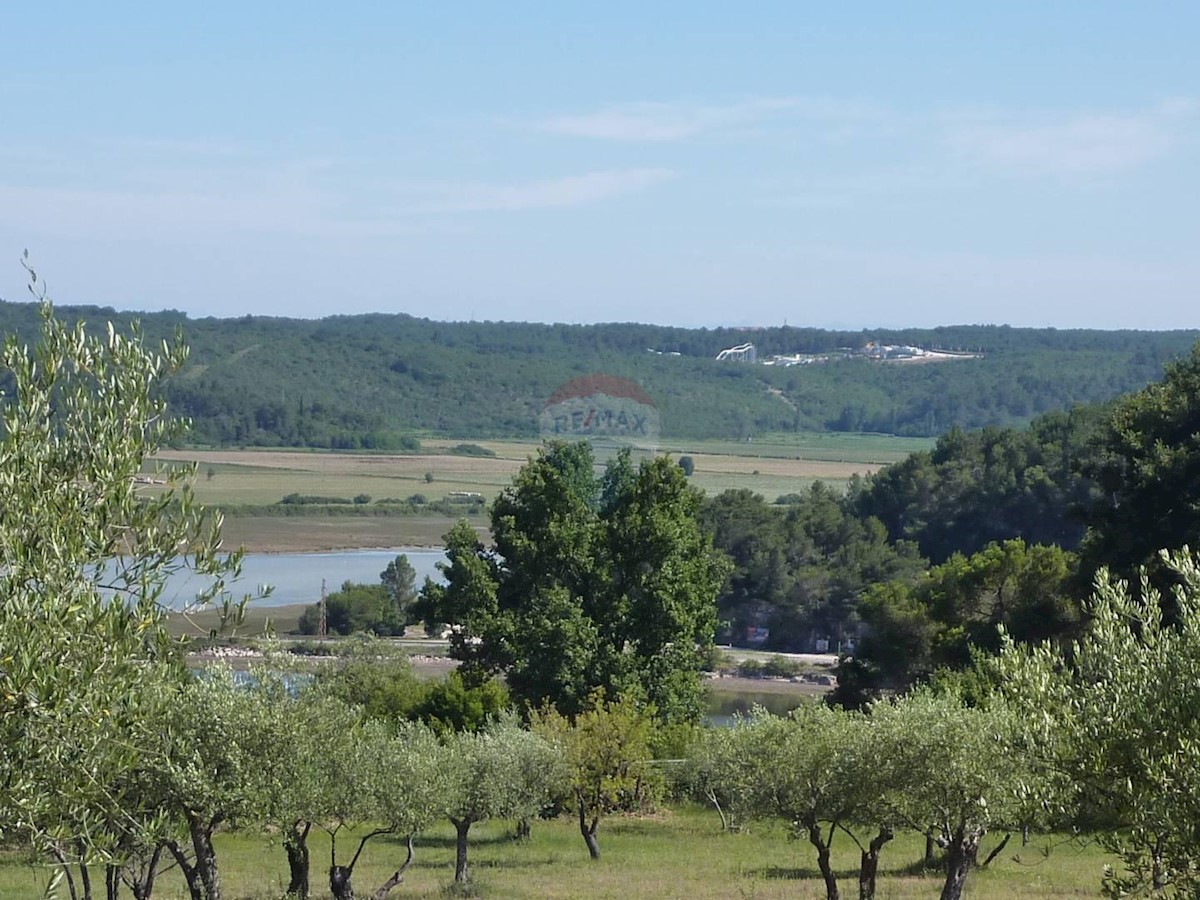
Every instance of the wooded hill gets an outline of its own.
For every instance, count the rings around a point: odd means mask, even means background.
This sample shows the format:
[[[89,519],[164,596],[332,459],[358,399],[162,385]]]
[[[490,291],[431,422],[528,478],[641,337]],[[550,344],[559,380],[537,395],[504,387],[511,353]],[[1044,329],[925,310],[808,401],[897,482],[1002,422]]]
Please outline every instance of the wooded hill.
[[[674,438],[747,438],[759,433],[809,430],[868,431],[917,436],[939,435],[951,427],[1018,426],[1047,411],[1103,402],[1160,378],[1164,363],[1188,353],[1200,331],[1161,332],[1029,329],[993,325],[850,332],[791,327],[752,329],[687,329],[634,324],[560,325],[479,322],[445,323],[403,315],[359,315],[310,320],[248,316],[238,319],[193,319],[174,311],[135,314],[94,307],[57,307],[60,317],[99,325],[140,319],[147,338],[167,337],[180,327],[191,350],[189,362],[166,388],[174,413],[194,419],[193,439],[201,444],[327,447],[349,449],[402,449],[414,433],[462,437],[517,437],[537,434],[537,414],[556,388],[581,375],[601,372],[633,380],[649,394],[660,412],[663,435]],[[933,363],[882,363],[856,358],[788,368],[714,360],[719,350],[750,340],[761,355],[833,352],[874,342],[983,353],[983,358]],[[37,324],[37,305],[0,302],[0,332],[33,335]]]

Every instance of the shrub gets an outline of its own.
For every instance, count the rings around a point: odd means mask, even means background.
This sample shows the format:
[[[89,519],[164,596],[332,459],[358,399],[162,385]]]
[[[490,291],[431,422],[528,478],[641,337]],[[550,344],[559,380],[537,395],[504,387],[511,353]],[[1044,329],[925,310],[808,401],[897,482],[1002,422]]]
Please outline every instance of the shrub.
[[[454,455],[473,457],[495,457],[496,453],[492,450],[473,443],[461,443],[449,448],[448,453]]]

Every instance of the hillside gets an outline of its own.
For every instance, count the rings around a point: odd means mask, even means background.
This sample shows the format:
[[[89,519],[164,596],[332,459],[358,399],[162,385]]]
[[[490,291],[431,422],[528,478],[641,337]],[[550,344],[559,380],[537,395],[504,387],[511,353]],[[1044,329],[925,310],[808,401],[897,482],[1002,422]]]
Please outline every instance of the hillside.
[[[600,372],[633,380],[655,401],[665,436],[746,439],[762,433],[800,430],[873,431],[903,435],[937,435],[950,427],[1023,424],[1042,412],[1105,401],[1159,378],[1164,363],[1189,351],[1200,333],[1032,329],[986,326],[844,332],[788,327],[761,329],[687,329],[629,324],[555,325],[516,323],[445,323],[403,315],[364,315],[310,320],[255,317],[193,320],[178,312],[137,314],[148,338],[159,339],[180,328],[192,349],[188,365],[167,387],[173,412],[193,418],[195,441],[205,444],[396,449],[413,433],[461,437],[535,436],[539,411],[556,389],[577,376]],[[976,352],[983,357],[917,365],[882,363],[857,356],[844,359],[838,348],[860,349],[870,342]],[[773,355],[828,354],[829,362],[789,367],[714,360],[720,350],[752,340],[761,360]],[[34,304],[0,303],[0,332],[29,333],[37,321]],[[58,314],[69,319],[127,324],[135,315],[92,307],[57,307]]]

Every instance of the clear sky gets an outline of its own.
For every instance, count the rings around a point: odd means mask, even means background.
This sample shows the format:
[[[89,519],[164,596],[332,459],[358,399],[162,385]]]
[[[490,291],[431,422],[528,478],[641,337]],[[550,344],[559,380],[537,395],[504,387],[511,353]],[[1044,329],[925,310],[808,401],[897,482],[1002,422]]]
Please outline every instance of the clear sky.
[[[57,301],[224,316],[400,312],[440,319],[860,327],[982,323],[1068,327],[1200,328],[1200,2],[1019,2],[551,3],[77,2],[4,3],[0,48],[0,298],[26,300],[20,252],[27,247]]]

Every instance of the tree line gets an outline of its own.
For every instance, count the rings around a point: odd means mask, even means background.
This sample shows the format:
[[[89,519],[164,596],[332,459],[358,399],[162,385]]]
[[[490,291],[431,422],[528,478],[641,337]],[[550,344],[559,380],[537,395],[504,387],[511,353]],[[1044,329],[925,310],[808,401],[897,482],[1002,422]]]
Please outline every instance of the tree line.
[[[951,428],[1021,425],[1044,413],[1111,399],[1160,377],[1164,364],[1185,354],[1198,337],[1196,332],[1068,331],[977,326],[919,330],[840,332],[788,327],[751,330],[670,328],[638,325],[545,325],[522,323],[444,323],[402,315],[339,316],[316,321],[258,317],[194,320],[175,312],[137,314],[145,335],[152,343],[181,331],[192,351],[188,361],[161,386],[174,414],[192,419],[191,441],[212,445],[284,446],[412,452],[420,433],[463,438],[536,436],[538,413],[555,389],[577,377],[601,371],[637,382],[660,410],[663,433],[672,438],[745,438],[775,431],[868,431],[934,437]],[[883,365],[858,358],[793,368],[714,362],[718,350],[752,339],[762,353],[831,352],[878,342],[959,348],[982,352],[982,359],[932,365]],[[32,337],[38,328],[35,305],[0,302],[0,331]],[[66,317],[127,327],[135,316],[95,307],[63,307]]]

